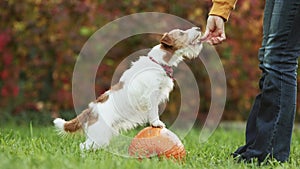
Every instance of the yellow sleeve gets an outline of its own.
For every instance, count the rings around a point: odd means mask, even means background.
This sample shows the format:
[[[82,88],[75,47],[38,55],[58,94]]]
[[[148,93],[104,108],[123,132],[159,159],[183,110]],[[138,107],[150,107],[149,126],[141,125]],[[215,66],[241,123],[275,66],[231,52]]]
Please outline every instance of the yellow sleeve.
[[[209,14],[210,15],[216,15],[221,17],[226,21],[227,21],[231,12],[235,7],[236,2],[238,1],[236,0],[212,0],[213,4],[212,8]]]

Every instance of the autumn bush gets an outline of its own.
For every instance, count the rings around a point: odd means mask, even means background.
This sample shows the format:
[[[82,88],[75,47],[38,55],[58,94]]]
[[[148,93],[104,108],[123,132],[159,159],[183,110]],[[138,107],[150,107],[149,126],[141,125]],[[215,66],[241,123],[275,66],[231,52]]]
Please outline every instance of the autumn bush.
[[[114,1],[102,0],[95,1],[91,0],[70,1],[56,0],[45,1],[35,0],[20,1],[10,0],[0,1],[1,8],[0,13],[1,18],[0,27],[0,98],[1,115],[5,112],[17,116],[28,111],[33,111],[38,115],[45,112],[51,116],[60,116],[59,112],[73,111],[72,90],[72,75],[75,63],[81,49],[89,37],[100,28],[109,22],[132,13],[153,11],[172,14],[183,18],[204,29],[208,12],[211,5],[211,0],[193,0],[189,1],[181,0],[153,0],[149,1],[137,0]],[[258,81],[260,74],[258,67],[257,52],[261,43],[263,10],[264,2],[259,0],[239,0],[237,6],[230,19],[226,24],[227,42],[216,47],[222,61],[225,70],[227,82],[227,100],[223,120],[242,120],[246,118],[253,99],[258,91]],[[107,55],[99,67],[97,74],[97,78],[95,90],[99,94],[109,88],[114,70],[123,59],[131,53],[138,49],[152,47],[148,45],[157,43],[157,39],[150,37],[150,42],[144,40],[146,36],[137,36],[125,40],[116,45]],[[201,100],[199,115],[200,121],[204,119],[209,109],[210,103],[210,82],[205,68],[198,62],[187,62],[194,73],[198,83]],[[168,115],[168,119],[174,120],[180,100],[180,91],[176,89],[171,95],[171,100],[165,110]]]

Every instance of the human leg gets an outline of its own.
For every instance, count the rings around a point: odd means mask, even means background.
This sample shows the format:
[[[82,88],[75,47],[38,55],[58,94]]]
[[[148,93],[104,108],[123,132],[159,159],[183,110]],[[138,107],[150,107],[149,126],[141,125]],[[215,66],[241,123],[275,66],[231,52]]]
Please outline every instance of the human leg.
[[[261,97],[261,93],[259,93],[256,97],[252,106],[249,116],[247,120],[246,131],[245,138],[246,136],[246,143],[245,145],[238,148],[233,154],[234,158],[235,157],[246,151],[249,146],[255,141],[255,138],[257,134],[257,126],[256,121],[258,112],[260,108]],[[270,23],[272,15],[274,4],[274,0],[267,0],[265,4],[264,12],[263,31],[263,36],[262,45],[260,49],[259,48],[258,58],[260,62],[259,68],[261,69],[262,73],[262,75],[259,82],[259,86],[260,90],[262,90],[265,77],[265,70],[263,62],[264,58],[266,44],[269,34]]]
[[[300,34],[298,30],[300,29],[300,11],[300,2],[292,1],[275,0],[271,15],[267,35],[264,34],[263,54],[260,58],[261,63],[260,66],[263,72],[263,76],[260,84],[261,92],[256,99],[247,123],[246,140],[246,146],[239,148],[237,153],[241,155],[241,157],[247,160],[254,158],[258,158],[259,161],[263,161],[269,154],[279,161],[287,161],[290,151],[290,143],[295,111],[296,99],[296,77],[297,64],[300,48]],[[264,23],[264,33],[266,25]],[[267,4],[271,1],[267,1]]]

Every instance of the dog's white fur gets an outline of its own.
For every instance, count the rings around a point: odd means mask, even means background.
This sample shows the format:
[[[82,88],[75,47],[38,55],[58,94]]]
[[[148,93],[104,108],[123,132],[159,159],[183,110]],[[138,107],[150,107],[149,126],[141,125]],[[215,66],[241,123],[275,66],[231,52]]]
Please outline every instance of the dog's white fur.
[[[190,59],[197,57],[203,47],[199,39],[201,33],[199,28],[194,27],[185,31],[177,29],[165,34],[163,38],[168,38],[165,42],[162,40],[161,44],[154,46],[148,54],[148,56],[142,56],[135,62],[133,62],[131,68],[124,72],[120,79],[123,85],[117,90],[110,90],[104,93],[108,99],[101,102],[92,102],[88,105],[91,112],[90,116],[96,117],[97,120],[92,124],[88,124],[88,121],[83,121],[84,125],[82,125],[86,133],[87,139],[85,142],[80,144],[80,149],[96,149],[108,145],[112,137],[118,134],[120,130],[127,130],[148,122],[153,126],[160,127],[165,127],[165,124],[159,119],[158,108],[159,104],[168,100],[169,94],[173,88],[173,79],[168,76],[162,66],[158,64],[158,63],[176,67],[180,61],[184,60],[184,56]],[[66,121],[57,117],[54,121],[55,126],[59,129],[63,131],[65,130]],[[153,61],[148,57],[152,57],[156,62]],[[172,50],[166,50],[165,47],[169,48]]]

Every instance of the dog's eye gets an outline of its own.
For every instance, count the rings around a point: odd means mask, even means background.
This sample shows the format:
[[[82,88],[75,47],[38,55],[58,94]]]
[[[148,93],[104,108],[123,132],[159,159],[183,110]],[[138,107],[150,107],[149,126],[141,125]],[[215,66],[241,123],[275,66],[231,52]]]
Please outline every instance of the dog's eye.
[[[179,35],[182,36],[185,34],[182,32],[180,32]]]

